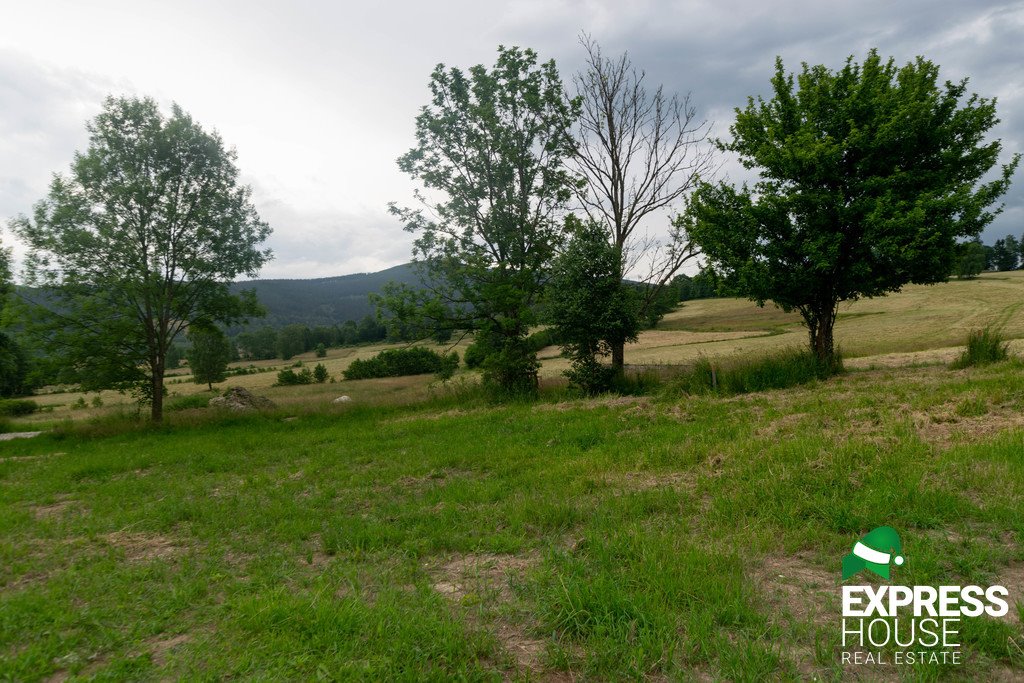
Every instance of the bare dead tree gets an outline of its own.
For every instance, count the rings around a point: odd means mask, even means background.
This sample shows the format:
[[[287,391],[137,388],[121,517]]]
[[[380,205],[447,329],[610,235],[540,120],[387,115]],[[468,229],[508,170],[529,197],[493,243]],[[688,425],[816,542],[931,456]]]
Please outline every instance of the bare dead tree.
[[[590,219],[606,225],[610,240],[621,253],[621,275],[645,283],[640,313],[645,316],[666,284],[677,274],[683,265],[700,254],[681,221],[672,221],[666,241],[637,232],[646,217],[671,210],[674,205],[685,200],[700,178],[713,172],[715,160],[709,138],[710,124],[698,120],[689,97],[667,96],[661,86],[648,91],[645,72],[633,66],[627,52],[614,59],[603,56],[600,46],[586,33],[579,39],[587,54],[585,69],[574,77],[575,94],[583,105],[577,127],[575,165],[588,182],[577,191],[578,201]],[[612,348],[612,365],[620,370],[624,363],[624,347],[620,344]]]

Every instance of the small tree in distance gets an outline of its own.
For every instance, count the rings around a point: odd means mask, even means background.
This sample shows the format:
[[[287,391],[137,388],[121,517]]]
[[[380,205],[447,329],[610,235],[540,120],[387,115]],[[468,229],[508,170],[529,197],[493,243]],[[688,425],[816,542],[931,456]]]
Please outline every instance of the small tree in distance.
[[[209,390],[213,390],[212,384],[221,382],[226,379],[226,370],[231,357],[231,342],[216,328],[194,328],[189,330],[188,335],[191,345],[187,353],[188,362],[192,372],[194,384],[208,384]]]
[[[796,79],[785,73],[781,59],[777,60],[771,101],[750,99],[745,109],[737,109],[731,140],[719,143],[723,149],[737,153],[742,164],[761,176],[752,188],[702,184],[688,216],[691,234],[729,285],[762,305],[769,299],[787,311],[798,310],[808,328],[810,347],[821,362],[834,362],[833,330],[840,302],[884,295],[909,283],[928,284],[947,280],[959,255],[958,239],[977,235],[1003,207],[990,208],[1007,190],[1020,157],[1016,154],[990,182],[980,182],[996,164],[1002,147],[998,140],[985,143],[983,137],[997,122],[994,101],[966,94],[966,82],[938,84],[938,67],[921,57],[899,69],[872,50],[862,65],[850,58],[839,72],[805,64]]]

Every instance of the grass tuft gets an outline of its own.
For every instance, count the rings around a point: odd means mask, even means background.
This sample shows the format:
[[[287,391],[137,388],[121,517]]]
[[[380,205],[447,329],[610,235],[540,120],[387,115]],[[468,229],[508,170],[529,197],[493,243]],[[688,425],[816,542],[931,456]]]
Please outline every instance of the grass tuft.
[[[970,331],[965,350],[952,366],[955,369],[986,365],[1007,360],[1009,356],[1008,351],[1008,343],[1004,339],[1000,331],[990,327],[983,328],[985,329]]]
[[[786,388],[826,379],[842,371],[842,360],[838,353],[831,362],[823,362],[807,350],[788,350],[758,359],[737,361],[725,364],[713,362],[703,357],[691,368],[668,383],[667,390],[670,395],[687,394],[693,395],[708,394],[731,395]]]

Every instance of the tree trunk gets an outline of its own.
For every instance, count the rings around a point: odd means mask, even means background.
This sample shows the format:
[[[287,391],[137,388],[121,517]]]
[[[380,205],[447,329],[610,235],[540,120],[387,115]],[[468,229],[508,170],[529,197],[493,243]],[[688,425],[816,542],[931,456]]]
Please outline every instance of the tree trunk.
[[[154,372],[151,381],[152,394],[151,401],[151,422],[158,423],[162,422],[163,410],[163,372]]]
[[[836,319],[837,305],[833,302],[830,306],[812,309],[805,309],[801,311],[808,329],[810,349],[818,360],[831,366],[834,362],[834,324]]]
[[[611,366],[617,373],[621,373],[624,369],[624,342],[617,341],[612,343],[611,344]]]

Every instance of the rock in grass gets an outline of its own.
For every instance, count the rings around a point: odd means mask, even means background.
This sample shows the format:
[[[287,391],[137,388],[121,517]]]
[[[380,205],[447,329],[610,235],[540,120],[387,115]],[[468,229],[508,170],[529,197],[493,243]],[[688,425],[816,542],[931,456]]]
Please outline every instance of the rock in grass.
[[[237,412],[260,409],[272,408],[276,406],[272,401],[264,397],[255,395],[243,388],[239,387],[231,387],[221,396],[213,398],[209,401],[209,407],[221,408]]]
[[[343,395],[333,400],[333,403],[344,403],[349,402],[352,400],[349,396],[345,395]]]

